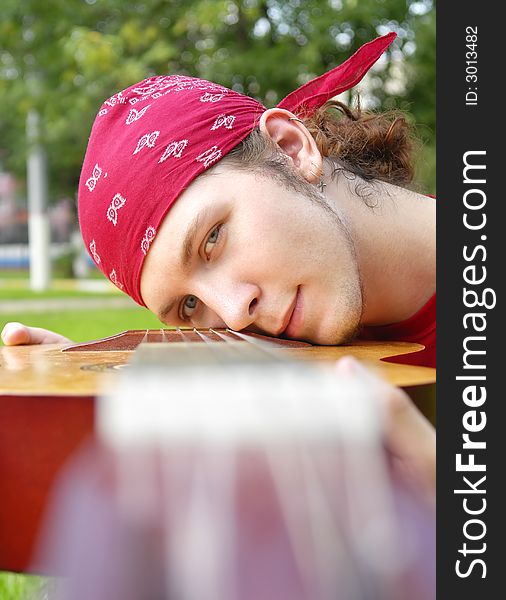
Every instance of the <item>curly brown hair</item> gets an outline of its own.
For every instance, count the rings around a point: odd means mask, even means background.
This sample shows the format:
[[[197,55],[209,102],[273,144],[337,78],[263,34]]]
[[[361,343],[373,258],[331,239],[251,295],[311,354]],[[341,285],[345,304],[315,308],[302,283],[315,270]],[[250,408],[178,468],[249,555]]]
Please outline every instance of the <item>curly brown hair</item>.
[[[361,109],[359,104],[355,110],[338,101],[329,101],[310,117],[300,119],[312,135],[322,156],[332,161],[333,177],[342,171],[346,177],[356,180],[356,193],[366,199],[371,193],[364,184],[368,182],[381,181],[408,188],[414,177],[413,152],[416,142],[412,127],[401,112],[365,113]],[[284,152],[257,127],[222,159],[221,163],[230,165],[240,170],[252,171],[268,175],[294,191],[317,196],[313,186],[300,177]]]
[[[325,157],[337,159],[345,169],[359,176],[367,181],[375,179],[406,187],[413,181],[414,173],[413,153],[417,144],[413,129],[402,112],[395,110],[379,113],[363,112],[359,103],[356,109],[352,109],[343,103],[333,100],[326,103],[311,116],[303,121],[313,137],[321,154]]]

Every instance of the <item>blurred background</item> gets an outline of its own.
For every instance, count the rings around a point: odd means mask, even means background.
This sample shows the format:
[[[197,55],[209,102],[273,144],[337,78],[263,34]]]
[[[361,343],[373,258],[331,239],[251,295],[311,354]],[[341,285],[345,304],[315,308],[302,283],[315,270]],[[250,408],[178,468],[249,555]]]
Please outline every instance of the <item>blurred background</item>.
[[[102,337],[129,328],[159,327],[157,319],[118,294],[117,290],[95,271],[82,246],[77,228],[76,193],[81,164],[93,119],[104,98],[150,75],[177,73],[206,78],[252,96],[271,108],[291,90],[345,60],[362,44],[391,30],[398,33],[396,41],[359,86],[343,99],[352,103],[358,90],[363,108],[377,110],[397,107],[407,112],[423,142],[418,159],[417,189],[435,194],[435,10],[431,0],[47,0],[1,0],[0,56],[0,324],[13,320],[56,330],[77,341]],[[0,575],[0,599],[25,598],[29,590],[40,590],[40,581],[9,574]]]

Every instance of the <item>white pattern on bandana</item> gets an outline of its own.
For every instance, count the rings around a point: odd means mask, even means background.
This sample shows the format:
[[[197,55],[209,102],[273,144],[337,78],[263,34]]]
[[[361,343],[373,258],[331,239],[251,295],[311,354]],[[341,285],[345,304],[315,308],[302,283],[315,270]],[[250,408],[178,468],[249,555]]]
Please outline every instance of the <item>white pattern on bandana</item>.
[[[237,116],[221,114],[216,119],[212,127],[211,126],[211,130],[215,130],[222,126],[223,126],[228,129],[232,129],[232,126]]]
[[[113,198],[109,207],[107,211],[107,216],[108,220],[112,222],[115,227],[117,223],[118,214],[118,210],[123,207],[126,202],[126,199],[118,193],[113,197]]]
[[[111,107],[114,107],[117,103],[124,104],[126,101],[125,97],[123,96],[123,92],[118,92],[118,93],[114,95],[104,102],[104,104],[106,104]]]
[[[102,171],[97,162],[94,167],[93,170],[92,176],[87,180],[85,184],[88,188],[91,193],[95,188],[99,178],[101,177]]]
[[[206,92],[200,97],[200,101],[203,102],[211,102],[213,103],[217,102],[223,98],[226,94],[227,93],[210,94],[212,93]]]
[[[161,131],[153,131],[153,132],[143,135],[139,140],[136,148],[133,154],[137,154],[140,150],[146,146],[153,148],[158,137]]]
[[[94,239],[90,242],[89,247],[89,249],[91,254],[97,265],[101,263],[101,259],[100,257],[96,251],[96,243]]]
[[[183,140],[171,142],[166,148],[162,156],[158,162],[161,163],[171,156],[173,156],[176,158],[181,158],[182,153],[186,147],[188,143],[188,139],[183,139]]]
[[[117,287],[121,290],[123,290],[124,287],[122,283],[118,280],[117,275],[115,269],[113,269],[109,275],[109,278],[112,282]]]
[[[128,125],[141,118],[147,110],[151,105],[148,105],[139,111],[135,109],[130,109],[129,113],[125,122],[127,126]]]
[[[199,155],[195,160],[199,162],[203,162],[206,168],[220,158],[222,153],[220,149],[215,145],[209,149]]]
[[[154,79],[153,82],[143,86],[133,88],[133,92],[142,96],[146,96],[155,94],[165,90],[170,87],[174,86],[178,81],[178,80],[169,76],[159,76]]]
[[[141,242],[141,249],[144,255],[146,255],[149,249],[150,245],[152,241],[155,236],[156,232],[155,228],[151,226],[148,226]]]

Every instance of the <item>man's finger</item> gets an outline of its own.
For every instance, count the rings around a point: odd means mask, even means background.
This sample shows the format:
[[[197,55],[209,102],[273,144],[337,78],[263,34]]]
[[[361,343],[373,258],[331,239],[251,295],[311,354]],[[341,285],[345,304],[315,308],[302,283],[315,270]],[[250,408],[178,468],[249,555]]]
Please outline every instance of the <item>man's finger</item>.
[[[70,343],[69,339],[57,333],[41,328],[24,326],[23,323],[11,322],[6,324],[1,334],[2,340],[6,346],[23,345],[33,345],[55,343]]]

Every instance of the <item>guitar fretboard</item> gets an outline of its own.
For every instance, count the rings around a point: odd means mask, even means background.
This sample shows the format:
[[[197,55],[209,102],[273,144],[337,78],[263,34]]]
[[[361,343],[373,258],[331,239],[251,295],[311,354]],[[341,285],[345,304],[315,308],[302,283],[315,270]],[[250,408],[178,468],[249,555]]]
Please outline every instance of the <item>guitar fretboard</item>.
[[[221,342],[227,343],[240,341],[252,345],[262,344],[274,348],[308,348],[312,345],[301,341],[273,338],[254,333],[237,332],[229,329],[177,329],[143,330],[129,330],[110,337],[65,347],[64,352],[101,351],[113,351],[134,350],[141,344],[158,343],[168,344]]]

